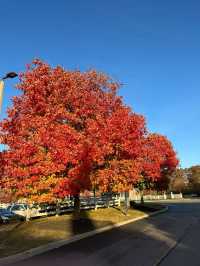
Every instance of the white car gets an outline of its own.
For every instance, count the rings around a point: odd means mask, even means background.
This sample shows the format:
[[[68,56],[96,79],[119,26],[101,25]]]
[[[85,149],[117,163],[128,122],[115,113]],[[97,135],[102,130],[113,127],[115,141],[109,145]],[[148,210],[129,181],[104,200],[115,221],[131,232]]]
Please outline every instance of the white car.
[[[25,204],[12,204],[8,206],[7,209],[8,210],[11,212],[16,214],[22,217],[26,217],[27,215],[27,205]]]

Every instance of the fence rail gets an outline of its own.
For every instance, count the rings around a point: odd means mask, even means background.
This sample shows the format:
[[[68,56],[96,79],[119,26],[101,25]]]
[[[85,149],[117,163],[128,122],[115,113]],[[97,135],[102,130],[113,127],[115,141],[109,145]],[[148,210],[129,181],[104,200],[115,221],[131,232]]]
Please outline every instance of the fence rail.
[[[59,204],[53,204],[33,205],[29,205],[21,203],[4,204],[0,204],[0,208],[8,208],[8,210],[20,216],[25,217],[27,219],[45,216],[55,215],[64,214],[62,213],[72,212],[74,209],[74,201],[69,199],[68,199],[63,202]],[[120,206],[120,197],[118,196],[108,196],[110,197],[104,196],[100,197],[81,197],[80,200],[80,209],[94,209],[103,208],[107,207],[108,208],[112,206]]]
[[[175,199],[182,199],[183,197],[182,193],[176,193],[170,192],[172,193],[155,194],[151,194],[145,195],[143,197],[144,200],[158,200]],[[138,201],[141,200],[141,196],[138,192],[138,194],[131,197],[131,201],[132,200]]]
[[[21,216],[30,218],[46,216],[53,215],[57,215],[74,211],[74,201],[69,199],[64,200],[66,201],[57,205],[55,204],[49,204],[28,206],[27,204],[17,203],[10,204],[6,204],[0,203],[0,208],[7,208],[11,211]],[[121,195],[111,196],[106,196],[106,195],[98,197],[80,197],[80,209],[90,209],[107,208],[115,206],[120,206],[121,202],[125,201],[124,195],[122,193]],[[167,194],[165,193],[157,195],[150,194],[148,195],[144,195],[143,198],[145,200],[155,200],[178,199],[182,199],[183,197],[182,193],[176,194],[172,192]],[[141,196],[139,193],[134,195],[130,195],[130,200],[141,201]]]

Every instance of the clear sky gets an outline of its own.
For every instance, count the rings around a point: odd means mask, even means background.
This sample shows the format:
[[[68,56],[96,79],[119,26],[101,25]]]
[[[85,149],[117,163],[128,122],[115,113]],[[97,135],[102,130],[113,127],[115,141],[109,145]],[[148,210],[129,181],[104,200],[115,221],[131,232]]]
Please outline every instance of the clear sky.
[[[92,68],[105,72],[124,84],[120,94],[124,96],[125,102],[132,107],[134,111],[142,114],[146,117],[148,126],[151,131],[158,132],[167,136],[172,141],[180,159],[182,168],[200,163],[200,30],[200,0],[170,0],[166,1],[154,0],[143,0],[139,1],[129,0],[76,0],[72,1],[60,0],[36,0],[32,1],[22,0],[0,0],[0,76],[8,71],[23,71],[26,64],[36,57],[43,59],[53,65],[59,64],[67,68],[84,70]],[[4,95],[3,112],[2,116],[5,116],[6,107],[11,104],[10,97],[19,93],[13,87],[13,81],[8,81]]]

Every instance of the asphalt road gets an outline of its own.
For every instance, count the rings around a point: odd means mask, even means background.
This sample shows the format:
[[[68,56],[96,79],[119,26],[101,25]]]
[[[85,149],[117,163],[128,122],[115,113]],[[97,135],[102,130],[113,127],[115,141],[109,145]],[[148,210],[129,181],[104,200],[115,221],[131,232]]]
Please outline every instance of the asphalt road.
[[[80,241],[71,244],[31,258],[25,261],[13,264],[13,266],[62,266],[66,265],[75,266],[139,266],[158,266],[196,265],[200,266],[200,200],[190,200],[181,202],[167,203],[170,210],[166,213],[120,227]]]

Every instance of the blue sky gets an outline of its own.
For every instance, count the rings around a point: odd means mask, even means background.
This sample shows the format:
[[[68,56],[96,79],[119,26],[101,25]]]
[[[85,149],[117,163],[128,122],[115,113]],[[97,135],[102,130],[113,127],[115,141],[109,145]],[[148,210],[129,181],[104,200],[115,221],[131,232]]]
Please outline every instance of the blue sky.
[[[23,71],[26,63],[30,62],[33,58],[38,57],[54,65],[60,64],[66,68],[84,70],[92,67],[107,73],[124,84],[120,92],[126,103],[132,107],[134,111],[142,114],[146,117],[148,128],[152,131],[166,135],[172,141],[180,159],[182,168],[196,164],[200,164],[200,74],[200,2],[196,0],[170,0],[166,1],[154,0],[143,0],[139,1],[129,0],[100,0],[78,0],[71,1],[59,0],[55,1],[45,0],[36,0],[32,1],[22,0],[1,0],[0,31],[0,75],[10,71]],[[19,92],[13,88],[14,81],[7,81],[4,95],[3,112],[1,116],[5,116],[6,109],[11,103],[10,98]]]

